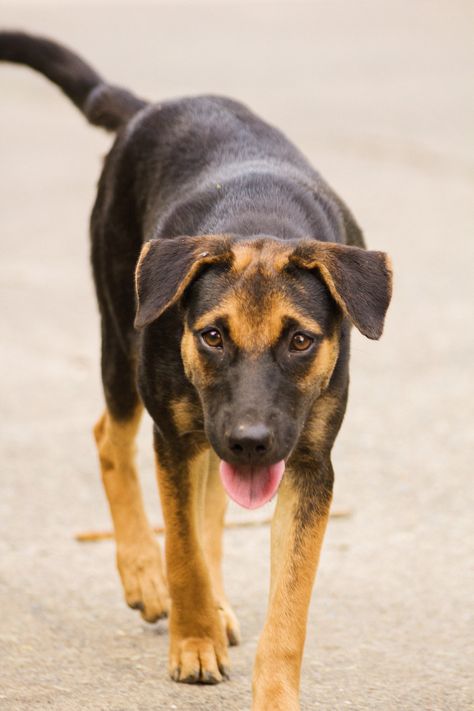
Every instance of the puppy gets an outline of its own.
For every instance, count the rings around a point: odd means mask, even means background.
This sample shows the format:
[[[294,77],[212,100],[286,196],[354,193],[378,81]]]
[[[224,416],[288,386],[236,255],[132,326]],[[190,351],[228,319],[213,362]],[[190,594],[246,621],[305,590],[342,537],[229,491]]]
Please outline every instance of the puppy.
[[[391,269],[385,253],[365,250],[361,231],[346,206],[286,138],[239,103],[226,98],[205,96],[151,104],[107,83],[74,53],[51,41],[8,31],[0,34],[0,59],[28,65],[55,82],[92,123],[117,133],[104,167],[91,220],[92,262],[102,327],[102,374],[106,408],[95,429],[102,476],[114,524],[118,565],[127,603],[151,623],[168,614],[170,634],[169,672],[174,681],[216,684],[229,675],[227,644],[239,643],[239,625],[225,594],[221,573],[222,531],[227,495],[244,507],[257,508],[279,493],[272,528],[271,583],[268,614],[258,646],[253,681],[253,711],[296,711],[308,606],[332,497],[333,475],[330,453],[345,412],[348,388],[349,346],[351,324],[369,338],[380,338],[391,293]],[[166,530],[166,577],[159,548],[146,518],[134,464],[134,443],[144,404],[153,419],[157,474]]]

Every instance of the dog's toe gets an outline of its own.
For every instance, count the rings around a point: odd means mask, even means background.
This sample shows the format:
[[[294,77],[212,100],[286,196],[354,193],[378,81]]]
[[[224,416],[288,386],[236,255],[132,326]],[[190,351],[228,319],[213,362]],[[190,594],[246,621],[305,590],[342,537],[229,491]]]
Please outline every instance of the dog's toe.
[[[197,683],[214,685],[230,677],[224,650],[219,650],[210,638],[187,638],[180,641],[171,659],[170,675],[173,680],[183,683]]]
[[[229,646],[235,646],[239,644],[241,640],[240,626],[236,616],[229,604],[225,602],[219,605],[219,611],[224,628],[225,628]]]

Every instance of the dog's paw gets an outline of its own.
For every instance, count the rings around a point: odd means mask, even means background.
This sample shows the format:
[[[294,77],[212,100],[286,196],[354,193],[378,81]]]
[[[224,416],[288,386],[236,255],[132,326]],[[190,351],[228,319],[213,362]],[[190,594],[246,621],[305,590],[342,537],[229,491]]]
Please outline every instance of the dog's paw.
[[[229,646],[235,646],[239,644],[241,640],[240,626],[236,616],[228,602],[223,601],[218,604],[218,608],[222,623],[227,636]]]
[[[117,564],[124,590],[126,602],[131,608],[140,610],[141,615],[144,620],[151,623],[167,616],[169,609],[169,596],[164,574],[160,549],[158,543],[151,537],[147,544],[125,545],[117,545]]]
[[[222,643],[217,643],[208,637],[198,638],[194,636],[171,642],[170,663],[169,669],[171,678],[175,681],[185,683],[217,684],[224,680],[229,678],[229,668],[228,659],[225,647]]]

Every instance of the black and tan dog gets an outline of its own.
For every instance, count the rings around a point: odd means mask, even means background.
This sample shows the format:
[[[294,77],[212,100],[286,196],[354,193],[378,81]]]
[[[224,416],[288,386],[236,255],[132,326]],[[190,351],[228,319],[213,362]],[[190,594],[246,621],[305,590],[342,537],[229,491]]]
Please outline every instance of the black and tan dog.
[[[271,586],[268,615],[258,647],[254,676],[254,710],[292,711],[298,708],[298,689],[308,606],[331,501],[334,474],[329,456],[347,404],[350,324],[370,338],[380,338],[391,291],[391,271],[386,254],[365,250],[361,232],[348,209],[287,139],[236,101],[207,95],[152,105],[106,83],[77,56],[54,42],[17,33],[0,32],[0,59],[29,65],[56,83],[93,124],[118,132],[105,164],[91,221],[93,269],[102,323],[102,371],[106,409],[95,430],[103,479],[114,523],[118,564],[127,603],[151,623],[170,612],[170,673],[174,681],[216,683],[228,674],[227,645],[239,642],[239,625],[225,596],[221,573],[221,537],[227,494],[244,507],[255,508],[279,493],[272,528]],[[158,480],[166,528],[166,579],[159,549],[146,519],[134,465],[134,443],[144,403],[153,420]]]

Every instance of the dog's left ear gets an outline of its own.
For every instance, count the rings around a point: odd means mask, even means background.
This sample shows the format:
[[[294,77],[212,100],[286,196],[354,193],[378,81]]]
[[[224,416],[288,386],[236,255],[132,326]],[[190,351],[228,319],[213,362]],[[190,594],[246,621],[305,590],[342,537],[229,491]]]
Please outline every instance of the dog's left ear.
[[[227,236],[213,235],[193,237],[184,236],[149,241],[144,244],[137,265],[135,275],[137,302],[137,309],[134,328],[141,329],[155,320],[182,297],[186,289],[206,265],[224,261],[231,259],[230,240]]]
[[[390,258],[383,252],[366,250],[358,247],[307,240],[300,242],[288,260],[305,269],[317,269],[327,286],[332,296],[344,313],[366,337],[377,340],[382,334],[385,315],[390,302],[392,290],[392,272]]]

